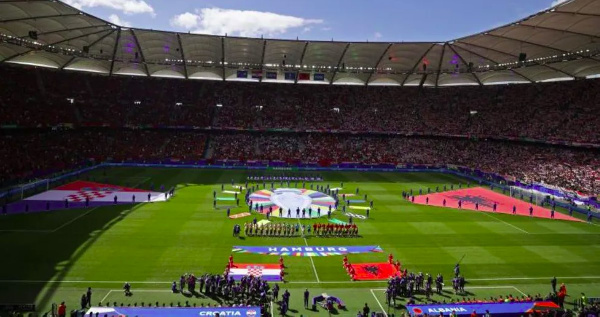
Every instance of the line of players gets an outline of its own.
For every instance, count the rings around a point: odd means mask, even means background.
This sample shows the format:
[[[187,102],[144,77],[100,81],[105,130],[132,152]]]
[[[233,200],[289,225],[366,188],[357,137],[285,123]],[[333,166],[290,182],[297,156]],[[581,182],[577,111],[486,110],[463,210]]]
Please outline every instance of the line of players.
[[[409,200],[414,203],[415,197],[416,196],[410,196],[404,192],[403,193],[403,198]],[[553,219],[555,218],[555,209],[556,205],[553,205],[551,211],[550,218]],[[534,210],[533,205],[530,205],[529,209],[529,216],[532,217],[534,216]],[[492,210],[493,212],[497,212],[497,208],[498,206],[496,202],[494,202],[492,206]],[[458,209],[462,209],[462,204],[463,204],[462,200],[458,200],[457,205]],[[517,209],[516,205],[513,205],[512,210],[512,214],[517,214]],[[479,204],[480,203],[476,202],[474,204],[475,210],[479,211]],[[446,199],[443,199],[442,204],[443,208],[447,206],[447,202]],[[429,205],[429,197],[425,197],[425,203]]]
[[[311,225],[292,224],[280,222],[262,224],[251,222],[244,224],[244,231],[246,236],[270,236],[281,237],[304,236],[312,235],[322,237],[338,236],[341,237],[354,237],[358,236],[359,230],[357,224],[342,224],[320,223],[315,223]]]
[[[291,181],[317,181],[321,181],[323,180],[322,176],[318,175],[305,175],[301,176],[291,175],[287,175],[282,175],[252,175],[247,177],[248,182],[249,181]]]

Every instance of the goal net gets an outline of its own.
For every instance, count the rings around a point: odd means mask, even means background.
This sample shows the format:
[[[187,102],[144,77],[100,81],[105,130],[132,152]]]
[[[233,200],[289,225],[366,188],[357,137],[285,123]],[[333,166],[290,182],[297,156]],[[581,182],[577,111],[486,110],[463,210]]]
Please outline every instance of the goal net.
[[[515,186],[510,186],[510,196],[514,198],[520,199],[528,202],[535,203],[536,205],[540,205],[548,198],[548,194],[532,189],[527,189]]]

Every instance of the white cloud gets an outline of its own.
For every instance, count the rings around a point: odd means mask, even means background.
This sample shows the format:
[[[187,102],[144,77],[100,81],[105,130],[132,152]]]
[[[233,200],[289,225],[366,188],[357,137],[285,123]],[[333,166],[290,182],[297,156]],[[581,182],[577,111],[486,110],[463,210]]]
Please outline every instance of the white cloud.
[[[154,16],[155,15],[154,8],[147,3],[143,0],[64,0],[66,3],[79,9],[86,7],[106,7],[111,9],[118,10],[126,14],[133,14],[148,13]]]
[[[380,39],[382,36],[383,35],[379,32],[375,32],[373,36],[375,39]]]
[[[197,10],[193,13],[187,12],[176,16],[171,19],[171,26],[178,27],[197,33],[221,35],[227,34],[234,36],[255,37],[263,35],[268,36],[273,36],[287,32],[290,29],[302,27],[304,31],[310,30],[311,25],[323,23],[323,20],[317,19],[309,19],[266,12],[246,10],[236,10],[216,8],[205,8]]]
[[[551,5],[551,7],[553,7],[562,3],[566,2],[568,0],[554,0]]]
[[[118,15],[114,14],[112,14],[108,17],[108,21],[114,24],[125,27],[131,27],[131,23],[127,21],[121,19]]]
[[[188,12],[184,13],[176,16],[172,18],[170,22],[172,26],[179,27],[183,28],[187,30],[190,30],[197,27],[198,25],[199,16],[195,14]]]
[[[320,29],[323,31],[329,31],[333,29],[330,27],[324,27]]]

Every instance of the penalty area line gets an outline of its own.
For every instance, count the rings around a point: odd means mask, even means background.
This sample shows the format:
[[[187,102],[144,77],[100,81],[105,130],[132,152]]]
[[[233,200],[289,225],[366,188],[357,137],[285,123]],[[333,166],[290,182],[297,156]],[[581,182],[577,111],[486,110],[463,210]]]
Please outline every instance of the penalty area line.
[[[100,207],[95,207],[90,209],[84,213],[79,215],[59,226],[53,229],[43,230],[30,230],[24,229],[10,230],[12,229],[4,230],[0,230],[0,232],[22,233],[54,233],[63,228],[69,225],[79,219],[87,215],[98,208]]]
[[[102,302],[100,303],[104,302],[113,291],[114,290],[109,290],[105,296],[104,296],[100,302]]]
[[[67,226],[79,219],[87,215],[95,210],[100,207],[94,207],[86,212],[74,218],[58,227],[53,230],[49,231],[50,233],[54,233]]]

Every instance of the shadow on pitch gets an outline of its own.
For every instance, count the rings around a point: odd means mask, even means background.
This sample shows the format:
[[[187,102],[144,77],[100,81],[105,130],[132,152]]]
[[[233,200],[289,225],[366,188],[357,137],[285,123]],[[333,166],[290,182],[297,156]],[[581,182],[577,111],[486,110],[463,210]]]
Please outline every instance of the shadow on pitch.
[[[65,278],[72,267],[101,236],[115,224],[127,217],[129,213],[140,207],[140,205],[117,205],[97,208],[91,211],[86,215],[61,228],[57,231],[49,233],[23,234],[16,235],[12,233],[0,234],[0,247],[6,253],[11,254],[11,261],[3,261],[0,279],[9,280],[30,280],[35,282],[27,283],[0,284],[0,298],[7,302],[18,303],[36,303],[39,310],[49,306],[56,292],[61,286],[60,282]],[[78,298],[71,298],[57,299],[57,301],[66,301],[69,309],[77,307]],[[82,295],[89,285],[83,284],[73,284],[74,287],[81,288]],[[93,294],[92,301],[100,300]],[[81,209],[82,214],[89,211],[86,209]],[[35,214],[32,214],[32,221],[35,221]],[[58,214],[62,211],[52,211]]]

